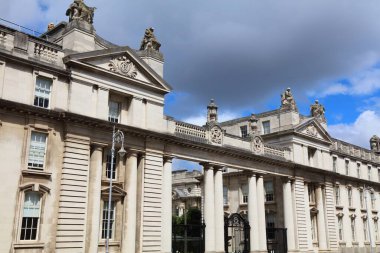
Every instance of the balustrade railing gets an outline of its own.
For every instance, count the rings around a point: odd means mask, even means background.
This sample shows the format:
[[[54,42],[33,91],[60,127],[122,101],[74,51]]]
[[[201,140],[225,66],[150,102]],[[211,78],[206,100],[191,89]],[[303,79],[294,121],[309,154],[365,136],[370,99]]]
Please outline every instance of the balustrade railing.
[[[276,156],[285,157],[285,153],[283,149],[271,146],[269,146],[265,145],[264,148],[264,154]]]
[[[203,142],[207,142],[206,135],[206,129],[203,128],[198,126],[183,122],[178,122],[177,120],[175,128],[175,135],[179,136],[186,139]]]
[[[331,149],[339,152],[345,154],[359,158],[375,162],[380,162],[380,156],[376,154],[369,150],[343,142],[339,141],[340,140],[335,140],[331,146]]]
[[[43,44],[35,42],[34,51],[34,55],[42,60],[45,60],[51,62],[56,62],[58,58],[58,50]]]

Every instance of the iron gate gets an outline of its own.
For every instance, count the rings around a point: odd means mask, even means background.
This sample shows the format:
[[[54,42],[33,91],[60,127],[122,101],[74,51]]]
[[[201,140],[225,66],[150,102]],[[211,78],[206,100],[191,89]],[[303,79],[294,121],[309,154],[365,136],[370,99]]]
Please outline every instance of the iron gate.
[[[230,214],[230,217],[225,217],[225,230],[224,228],[225,236],[225,253],[249,253],[250,249],[250,226],[248,222],[238,213]]]
[[[173,224],[172,229],[172,253],[204,253],[204,244],[205,224],[186,224],[188,225],[180,224]]]
[[[268,253],[287,253],[287,232],[286,228],[267,228],[267,245]]]

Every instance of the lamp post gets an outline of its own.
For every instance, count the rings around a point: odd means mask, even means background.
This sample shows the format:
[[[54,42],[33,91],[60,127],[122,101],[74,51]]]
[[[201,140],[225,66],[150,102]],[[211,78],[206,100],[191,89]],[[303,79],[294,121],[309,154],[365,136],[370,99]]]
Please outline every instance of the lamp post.
[[[107,222],[107,226],[106,247],[106,253],[109,253],[109,241],[110,237],[111,221],[111,213],[112,193],[112,174],[114,170],[114,165],[115,167],[114,161],[115,143],[121,143],[121,147],[118,153],[121,159],[125,156],[126,152],[124,148],[124,133],[118,129],[115,133],[115,125],[113,128],[112,138],[111,159],[111,164],[109,180],[109,194],[108,203]]]

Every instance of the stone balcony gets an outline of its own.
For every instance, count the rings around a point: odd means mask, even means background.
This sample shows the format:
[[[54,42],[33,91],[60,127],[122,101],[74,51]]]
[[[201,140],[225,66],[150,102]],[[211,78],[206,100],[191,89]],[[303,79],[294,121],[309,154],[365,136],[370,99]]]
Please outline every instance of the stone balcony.
[[[372,161],[370,162],[380,163],[380,156],[370,150],[339,140],[335,139],[333,139],[333,143],[331,146],[331,150],[345,156],[349,156],[361,160]]]

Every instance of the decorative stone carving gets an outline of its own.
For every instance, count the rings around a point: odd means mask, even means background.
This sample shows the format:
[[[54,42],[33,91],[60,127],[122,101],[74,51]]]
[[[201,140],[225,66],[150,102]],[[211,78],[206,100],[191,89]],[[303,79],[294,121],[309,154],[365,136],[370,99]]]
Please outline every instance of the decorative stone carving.
[[[141,41],[140,50],[152,50],[159,51],[159,49],[161,45],[157,40],[154,34],[154,28],[150,27],[145,30],[145,32],[143,40]]]
[[[298,110],[293,96],[290,88],[287,88],[285,92],[281,94],[281,109],[286,110],[293,110],[297,111]]]
[[[311,116],[317,119],[319,122],[326,123],[325,113],[325,109],[323,105],[318,102],[320,101],[316,100],[315,99],[315,103],[310,106],[310,108]]]
[[[66,12],[66,16],[69,16],[69,22],[73,21],[74,20],[79,20],[87,22],[91,24],[93,23],[94,12],[96,8],[94,7],[90,7],[85,4],[83,0],[74,0],[74,1],[69,7]]]
[[[129,77],[134,78],[138,75],[137,74],[136,68],[132,61],[131,61],[125,56],[120,56],[111,60],[109,66],[111,71],[124,75]]]
[[[257,117],[253,114],[251,114],[251,116],[249,120],[250,126],[250,136],[253,136],[257,134],[258,130],[258,121]]]
[[[263,139],[259,136],[253,136],[251,142],[251,149],[254,154],[263,154],[264,152],[264,144]]]
[[[218,116],[217,112],[218,108],[214,101],[214,99],[211,99],[209,105],[207,107],[207,123],[208,125],[212,123],[217,123],[218,121]]]
[[[210,131],[210,139],[212,143],[219,144],[221,145],[222,144],[222,140],[223,134],[222,129],[218,126],[216,125],[212,127]]]
[[[373,135],[370,139],[370,147],[373,152],[380,152],[380,139],[377,135]]]
[[[309,125],[308,127],[307,125],[306,132],[306,133],[312,136],[316,137],[318,136],[318,132],[314,125]]]

